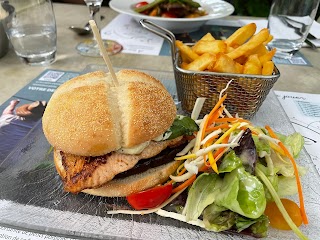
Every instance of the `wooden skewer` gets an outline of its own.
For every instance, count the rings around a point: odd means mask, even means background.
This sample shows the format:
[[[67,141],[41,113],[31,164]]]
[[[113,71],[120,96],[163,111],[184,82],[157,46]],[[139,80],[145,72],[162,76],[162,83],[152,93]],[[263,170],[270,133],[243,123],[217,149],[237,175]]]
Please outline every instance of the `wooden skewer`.
[[[111,62],[102,40],[102,39],[95,21],[93,20],[89,20],[89,23],[94,34],[95,39],[96,39],[98,44],[104,60],[111,74],[115,86],[118,86],[119,84],[119,83],[116,76]]]

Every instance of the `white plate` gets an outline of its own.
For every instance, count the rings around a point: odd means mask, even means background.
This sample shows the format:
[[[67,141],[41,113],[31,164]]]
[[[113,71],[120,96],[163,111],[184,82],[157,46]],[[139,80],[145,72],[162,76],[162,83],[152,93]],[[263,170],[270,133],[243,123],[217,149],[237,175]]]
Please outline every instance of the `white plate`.
[[[135,20],[139,21],[141,19],[147,19],[175,33],[190,32],[198,30],[199,28],[209,20],[216,19],[231,15],[234,11],[234,7],[230,3],[220,0],[196,0],[208,14],[208,15],[196,18],[172,18],[154,17],[141,14],[137,13],[133,10],[133,6],[137,3],[143,0],[130,0],[132,1],[124,0],[111,0],[109,4],[110,8],[120,13],[126,14],[132,16]],[[149,0],[146,2],[151,2],[154,0]]]

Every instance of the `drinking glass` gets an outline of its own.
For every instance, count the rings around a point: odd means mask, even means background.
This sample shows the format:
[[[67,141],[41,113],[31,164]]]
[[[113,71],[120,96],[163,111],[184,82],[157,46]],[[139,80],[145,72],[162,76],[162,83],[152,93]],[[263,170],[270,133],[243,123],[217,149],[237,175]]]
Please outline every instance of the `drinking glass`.
[[[96,57],[101,56],[100,50],[97,42],[94,37],[91,39],[85,40],[85,41],[78,44],[76,48],[81,55],[88,56]],[[100,23],[101,19],[100,15],[100,11],[103,0],[84,0],[89,9],[90,16],[90,20],[94,20],[96,23],[98,28],[100,29]],[[121,45],[115,41],[111,40],[103,40],[104,45],[107,53],[111,55],[118,53],[122,50],[122,45]]]
[[[304,0],[306,1],[298,0],[274,0],[271,6],[270,13],[268,19],[268,26],[270,33],[274,38],[268,45],[273,48],[277,48],[276,57],[282,58],[289,59],[293,56],[293,54],[299,51],[307,37],[312,24],[316,15],[319,3],[319,0]]]
[[[0,8],[0,16],[5,16],[2,22],[3,26],[17,56],[24,62],[30,65],[49,65],[55,60],[57,39],[56,32],[56,23],[51,0],[0,0],[1,5]]]

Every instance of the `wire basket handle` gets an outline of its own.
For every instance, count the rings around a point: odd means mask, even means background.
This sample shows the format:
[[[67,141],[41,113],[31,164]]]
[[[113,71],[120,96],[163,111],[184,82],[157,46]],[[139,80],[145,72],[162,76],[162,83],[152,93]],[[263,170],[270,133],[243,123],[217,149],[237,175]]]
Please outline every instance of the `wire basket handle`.
[[[142,19],[139,21],[142,26],[146,29],[167,40],[169,43],[171,47],[171,53],[173,62],[175,61],[176,55],[176,48],[175,43],[176,39],[174,34],[170,31],[150,21],[146,19]]]

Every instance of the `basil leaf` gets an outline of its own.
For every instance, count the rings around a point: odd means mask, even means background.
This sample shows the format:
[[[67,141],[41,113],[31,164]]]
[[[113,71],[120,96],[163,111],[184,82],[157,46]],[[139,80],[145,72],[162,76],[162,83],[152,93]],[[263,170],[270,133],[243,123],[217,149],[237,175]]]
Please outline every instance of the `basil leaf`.
[[[185,135],[191,135],[195,132],[199,130],[199,128],[195,121],[189,117],[178,115],[174,121],[172,125],[169,129],[165,134],[166,135],[171,135],[166,139],[173,139],[180,136]]]

